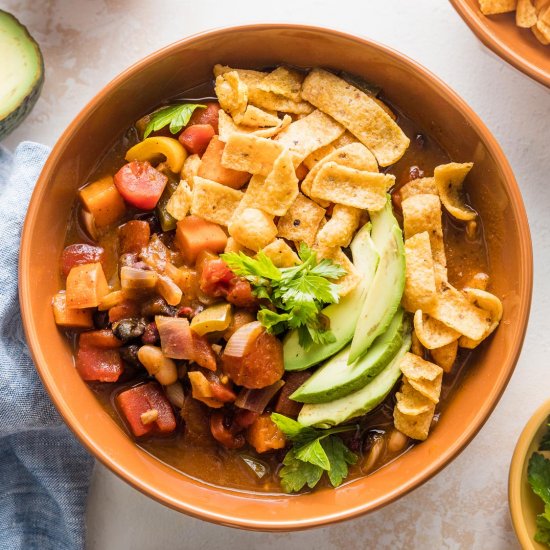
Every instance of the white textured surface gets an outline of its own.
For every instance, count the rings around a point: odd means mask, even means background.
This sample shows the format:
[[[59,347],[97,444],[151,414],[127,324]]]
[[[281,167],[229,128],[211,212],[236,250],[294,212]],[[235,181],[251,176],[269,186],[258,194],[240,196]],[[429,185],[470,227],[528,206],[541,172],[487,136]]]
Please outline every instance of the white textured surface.
[[[47,79],[40,101],[25,123],[5,141],[10,148],[25,138],[53,144],[70,120],[109,80],[138,59],[184,36],[213,27],[245,23],[272,22],[299,22],[331,27],[375,39],[407,54],[441,77],[471,105],[496,136],[512,164],[523,193],[531,225],[535,254],[535,285],[531,320],[522,357],[506,392],[487,424],[463,454],[440,474],[408,496],[378,512],[352,522],[312,531],[285,535],[250,533],[224,528],[191,519],[156,504],[98,465],[92,484],[87,517],[89,549],[232,548],[266,550],[278,547],[323,550],[334,547],[351,549],[378,548],[457,548],[501,550],[518,547],[509,520],[506,490],[508,467],[515,441],[532,411],[549,396],[548,383],[550,284],[550,91],[524,76],[485,50],[445,0],[279,0],[270,3],[254,1],[99,0],[89,1],[63,0],[11,0],[0,2],[0,7],[15,13],[28,27],[41,45],[47,65]]]

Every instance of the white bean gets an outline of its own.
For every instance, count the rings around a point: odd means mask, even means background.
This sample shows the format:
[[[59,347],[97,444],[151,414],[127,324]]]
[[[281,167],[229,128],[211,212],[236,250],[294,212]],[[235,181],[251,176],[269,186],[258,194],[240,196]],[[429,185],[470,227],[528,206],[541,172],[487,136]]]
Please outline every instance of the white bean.
[[[158,346],[145,345],[140,348],[138,352],[138,358],[150,375],[155,376],[159,383],[163,385],[168,385],[177,381],[177,368],[175,362],[171,359],[166,357]]]

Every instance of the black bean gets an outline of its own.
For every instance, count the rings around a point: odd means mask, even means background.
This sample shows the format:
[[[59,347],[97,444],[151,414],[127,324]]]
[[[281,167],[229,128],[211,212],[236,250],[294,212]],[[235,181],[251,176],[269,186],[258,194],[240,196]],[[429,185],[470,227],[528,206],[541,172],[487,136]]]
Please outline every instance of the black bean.
[[[108,311],[95,311],[93,314],[93,321],[95,329],[104,329],[108,327],[109,323],[109,318]]]
[[[141,315],[144,317],[153,317],[156,315],[162,315],[167,316],[174,317],[178,314],[178,309],[172,306],[168,305],[164,299],[160,297],[156,297],[148,300],[142,305],[141,310]]]
[[[126,318],[114,323],[112,329],[116,337],[124,342],[126,342],[132,339],[141,337],[143,335],[147,322],[142,318]]]
[[[135,215],[134,218],[136,220],[146,221],[150,227],[150,231],[151,235],[161,232],[161,226],[159,220],[157,216],[154,212],[143,212]]]
[[[142,365],[138,358],[138,353],[140,346],[135,344],[131,344],[133,345],[124,346],[119,349],[120,354],[123,361],[134,367],[142,368]]]

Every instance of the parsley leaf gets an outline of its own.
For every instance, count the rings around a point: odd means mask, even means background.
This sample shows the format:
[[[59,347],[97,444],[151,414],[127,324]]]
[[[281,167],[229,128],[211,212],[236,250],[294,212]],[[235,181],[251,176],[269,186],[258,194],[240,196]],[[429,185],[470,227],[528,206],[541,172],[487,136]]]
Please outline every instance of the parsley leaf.
[[[550,460],[546,459],[542,454],[534,453],[530,459],[528,467],[528,480],[534,493],[538,495],[545,503],[550,505]]]
[[[178,133],[189,121],[195,109],[200,108],[206,108],[206,105],[196,104],[186,104],[169,105],[154,112],[150,115],[150,119],[145,129],[143,139],[147,138],[151,132],[160,130],[169,124],[169,129],[172,134]]]
[[[338,286],[330,280],[337,279],[345,274],[345,270],[327,258],[317,262],[316,253],[302,242],[298,253],[303,263],[296,266],[278,269],[269,258],[261,250],[254,259],[242,253],[228,253],[221,256],[233,272],[249,281],[252,285],[254,294],[259,298],[269,300],[277,311],[264,307],[258,314],[258,319],[271,334],[279,334],[289,329],[298,329],[299,344],[307,350],[314,344],[322,344],[334,341],[334,336],[327,325],[326,320],[321,311],[326,304],[335,303],[339,301]]]
[[[534,536],[534,540],[540,543],[550,546],[550,522],[547,518],[547,513],[543,514],[537,515],[536,522],[537,530]]]
[[[348,474],[348,465],[357,462],[357,456],[349,450],[341,439],[334,434],[357,429],[357,425],[350,425],[324,430],[301,425],[299,422],[277,413],[272,413],[271,419],[293,444],[293,448],[289,450],[283,462],[283,467],[279,473],[283,490],[287,492],[300,491],[306,484],[312,489],[325,471],[333,487],[339,486]]]

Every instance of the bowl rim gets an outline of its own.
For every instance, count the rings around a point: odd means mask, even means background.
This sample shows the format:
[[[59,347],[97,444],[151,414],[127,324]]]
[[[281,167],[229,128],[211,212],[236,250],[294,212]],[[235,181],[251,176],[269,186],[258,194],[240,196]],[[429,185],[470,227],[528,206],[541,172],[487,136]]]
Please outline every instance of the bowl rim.
[[[519,55],[515,50],[488,30],[487,26],[483,24],[483,17],[487,17],[480,13],[482,12],[477,13],[465,0],[449,0],[454,8],[470,29],[485,46],[506,62],[510,64],[518,70],[546,87],[550,88],[550,73],[543,70],[523,56]]]
[[[533,263],[531,239],[527,217],[521,194],[510,165],[497,141],[476,113],[444,82],[417,62],[391,48],[372,40],[329,28],[301,24],[272,23],[268,24],[251,24],[216,28],[193,34],[152,53],[132,65],[104,86],[81,110],[58,139],[45,164],[32,195],[22,233],[19,261],[19,297],[24,328],[31,355],[40,377],[54,404],[66,423],[86,449],[105,466],[136,489],[170,508],[198,518],[220,524],[247,529],[270,531],[291,531],[326,525],[359,516],[389,504],[421,485],[444,468],[462,452],[486,422],[502,395],[518,361],[528,324],[533,284]],[[437,93],[461,110],[465,119],[474,129],[492,155],[514,200],[514,207],[521,222],[518,226],[522,277],[525,283],[519,298],[520,305],[517,317],[519,329],[516,341],[509,354],[510,362],[507,370],[500,378],[468,428],[427,467],[411,477],[407,485],[363,505],[301,520],[269,520],[259,521],[233,517],[230,510],[224,514],[212,512],[207,508],[172,499],[138,477],[110,457],[109,453],[79,428],[77,418],[54,386],[55,383],[41,352],[39,330],[32,323],[32,305],[28,299],[31,276],[29,272],[31,241],[40,203],[44,196],[47,182],[63,151],[77,128],[81,126],[87,112],[99,105],[111,89],[142,69],[198,39],[233,32],[261,31],[263,30],[283,30],[325,33],[376,49],[421,73],[431,81]]]
[[[550,415],[550,399],[539,406],[530,418],[520,434],[513,453],[509,469],[508,484],[508,498],[511,518],[515,533],[523,549],[528,550],[536,550],[540,547],[535,544],[531,536],[528,532],[525,521],[525,513],[522,505],[521,492],[525,464],[528,457],[527,455],[537,433],[541,428],[543,423]]]

